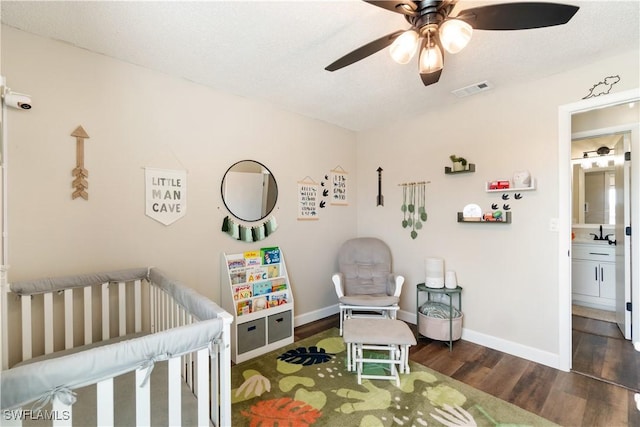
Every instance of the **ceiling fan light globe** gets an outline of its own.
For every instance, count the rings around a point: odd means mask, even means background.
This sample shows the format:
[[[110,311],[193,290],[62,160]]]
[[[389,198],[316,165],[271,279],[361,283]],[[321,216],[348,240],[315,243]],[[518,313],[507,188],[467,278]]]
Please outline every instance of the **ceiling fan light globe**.
[[[443,57],[442,53],[440,49],[437,45],[434,45],[430,47],[425,46],[421,51],[419,61],[419,72],[422,74],[426,74],[430,73],[435,72],[443,68]]]
[[[389,51],[391,56],[394,61],[400,64],[407,64],[414,56],[418,46],[419,36],[417,32],[413,30],[408,30],[396,38],[390,47]]]
[[[444,48],[450,53],[454,54],[459,52],[467,46],[472,37],[473,29],[467,22],[457,19],[449,19],[442,23],[439,28],[440,40]]]

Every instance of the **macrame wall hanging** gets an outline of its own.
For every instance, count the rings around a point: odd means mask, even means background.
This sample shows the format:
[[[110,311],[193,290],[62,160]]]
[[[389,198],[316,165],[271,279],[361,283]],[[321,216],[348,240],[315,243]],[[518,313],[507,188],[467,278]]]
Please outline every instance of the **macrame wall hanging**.
[[[246,242],[254,242],[263,240],[277,230],[278,225],[274,216],[268,218],[258,225],[248,226],[236,222],[230,216],[226,216],[223,220],[221,231],[225,232],[234,239]]]
[[[412,239],[416,239],[418,234],[417,230],[421,230],[428,217],[425,206],[426,202],[426,185],[431,181],[423,181],[419,182],[415,182],[399,184],[403,189],[403,202],[400,209],[403,213],[402,227],[411,229],[410,235]]]

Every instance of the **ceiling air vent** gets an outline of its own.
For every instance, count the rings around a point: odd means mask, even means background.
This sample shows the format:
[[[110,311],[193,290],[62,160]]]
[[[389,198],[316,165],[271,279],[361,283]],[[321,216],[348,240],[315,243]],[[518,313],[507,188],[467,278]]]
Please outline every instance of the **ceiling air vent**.
[[[451,92],[459,98],[465,97],[479,93],[493,88],[493,86],[490,82],[486,81],[482,81],[469,86],[458,89]]]

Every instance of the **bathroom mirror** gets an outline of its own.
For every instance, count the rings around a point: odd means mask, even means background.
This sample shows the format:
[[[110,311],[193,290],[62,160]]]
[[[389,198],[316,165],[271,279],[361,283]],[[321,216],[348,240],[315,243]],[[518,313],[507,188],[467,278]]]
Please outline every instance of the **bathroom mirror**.
[[[222,180],[221,189],[222,198],[226,207],[232,215],[241,220],[249,222],[262,220],[270,214],[275,207],[278,194],[277,183],[270,170],[261,163],[253,160],[242,160],[232,165],[226,172]]]
[[[574,165],[573,197],[574,211],[574,224],[591,224],[598,225],[615,224],[615,172],[613,168],[609,167],[593,167],[587,170],[583,170],[580,165]]]
[[[616,195],[614,159],[614,148],[620,142],[629,137],[629,133],[620,133],[614,133],[574,139],[572,143],[572,165],[573,169],[572,184],[572,216],[574,225],[615,225],[615,218]]]

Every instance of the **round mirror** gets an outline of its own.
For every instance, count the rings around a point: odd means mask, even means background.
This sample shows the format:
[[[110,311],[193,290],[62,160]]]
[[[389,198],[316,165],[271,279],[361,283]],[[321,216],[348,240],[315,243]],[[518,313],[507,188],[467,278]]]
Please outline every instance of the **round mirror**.
[[[275,207],[278,193],[276,181],[269,169],[261,163],[251,160],[243,160],[232,165],[226,172],[223,178],[221,188],[222,198],[226,207],[232,215],[241,220],[250,222],[262,220],[270,214]]]

